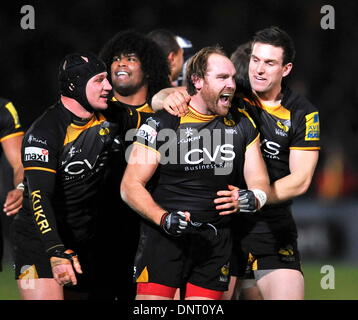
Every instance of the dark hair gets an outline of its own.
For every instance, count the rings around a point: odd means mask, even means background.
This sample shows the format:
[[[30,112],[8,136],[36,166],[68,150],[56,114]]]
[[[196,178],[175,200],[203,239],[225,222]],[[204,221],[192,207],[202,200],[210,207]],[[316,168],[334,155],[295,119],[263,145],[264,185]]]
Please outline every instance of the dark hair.
[[[238,46],[234,52],[232,53],[230,58],[234,65],[236,70],[236,75],[235,77],[237,85],[239,85],[247,88],[251,90],[248,74],[248,68],[250,60],[252,42],[248,40],[248,42],[242,44]]]
[[[100,53],[100,56],[107,66],[107,70],[110,78],[110,71],[113,57],[117,55],[133,53],[137,55],[141,63],[142,70],[148,81],[148,94],[147,101],[151,100],[154,94],[163,89],[171,86],[169,81],[170,71],[167,58],[159,46],[155,42],[144,35],[133,30],[127,30],[118,33],[109,40],[103,47]]]
[[[172,52],[177,53],[180,49],[180,47],[176,39],[176,37],[173,33],[168,30],[164,29],[158,29],[151,31],[147,36],[151,39],[156,42],[163,51],[166,56],[168,56],[170,52]]]
[[[186,67],[186,73],[185,71],[186,76],[187,90],[189,95],[194,95],[198,92],[194,85],[192,77],[195,76],[202,79],[204,78],[207,71],[207,64],[209,56],[213,54],[218,54],[227,57],[226,53],[225,53],[221,47],[217,46],[211,47],[205,47],[193,55],[189,60]]]
[[[283,50],[283,65],[294,61],[295,55],[295,49],[293,41],[291,37],[283,30],[276,26],[271,26],[271,27],[261,30],[256,33],[253,38],[253,46],[257,42],[271,45],[277,47],[281,47]]]
[[[240,106],[240,102],[236,100],[238,98],[240,99],[245,98],[249,99],[252,103],[258,106],[261,104],[259,100],[252,90],[249,79],[248,70],[250,59],[252,46],[252,42],[249,41],[240,45],[236,49],[232,54],[230,58],[234,65],[237,72],[235,77],[236,83],[235,100],[236,104]]]

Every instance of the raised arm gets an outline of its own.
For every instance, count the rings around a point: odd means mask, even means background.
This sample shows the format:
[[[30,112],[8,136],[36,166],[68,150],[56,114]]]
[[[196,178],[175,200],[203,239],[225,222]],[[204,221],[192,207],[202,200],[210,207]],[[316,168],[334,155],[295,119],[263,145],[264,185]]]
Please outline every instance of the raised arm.
[[[174,87],[168,88],[163,89],[153,96],[151,103],[152,108],[155,112],[159,111],[163,109],[169,113],[175,116],[181,116],[185,115],[188,111],[188,105],[191,98],[187,92],[185,87]]]

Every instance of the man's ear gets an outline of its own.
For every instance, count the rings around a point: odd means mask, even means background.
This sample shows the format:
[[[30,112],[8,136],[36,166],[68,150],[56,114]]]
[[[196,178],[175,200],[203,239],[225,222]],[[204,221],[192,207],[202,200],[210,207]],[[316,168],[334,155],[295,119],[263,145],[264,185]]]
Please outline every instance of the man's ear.
[[[168,55],[168,56],[167,58],[170,66],[171,68],[175,60],[175,54],[172,50]]]
[[[198,76],[197,74],[193,74],[191,77],[193,84],[198,91],[203,87],[203,79]]]
[[[283,71],[282,77],[286,77],[291,71],[293,67],[293,65],[290,61],[290,63],[288,63],[284,66]]]

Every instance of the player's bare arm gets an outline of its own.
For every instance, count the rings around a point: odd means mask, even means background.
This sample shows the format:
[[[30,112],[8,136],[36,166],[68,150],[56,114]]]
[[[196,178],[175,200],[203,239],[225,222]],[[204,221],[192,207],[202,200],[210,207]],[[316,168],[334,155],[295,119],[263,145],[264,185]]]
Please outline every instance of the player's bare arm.
[[[153,222],[164,229],[168,233],[174,235],[180,234],[187,226],[186,221],[190,221],[190,213],[186,211],[184,212],[174,212],[170,213],[157,204],[145,187],[147,183],[151,178],[159,165],[160,157],[159,153],[155,151],[138,144],[134,144],[129,159],[128,164],[121,183],[121,195],[123,200],[134,210],[144,218]]]
[[[191,98],[187,92],[186,87],[177,87],[173,88],[167,88],[163,89],[153,96],[152,101],[152,110],[157,111],[164,109],[169,113],[175,116],[181,116],[185,115],[188,111],[188,105]]]
[[[2,141],[2,147],[4,151],[6,157],[13,170],[13,183],[15,188],[9,191],[6,197],[4,205],[4,212],[9,216],[15,214],[19,211],[22,206],[23,194],[23,187],[21,184],[24,177],[24,173],[22,164],[21,159],[21,146],[23,135],[18,135]]]
[[[291,150],[289,158],[290,174],[276,181],[272,184],[272,188],[271,192],[268,197],[268,203],[275,203],[285,201],[300,195],[304,194],[310,186],[319,155],[319,151],[295,150]]]

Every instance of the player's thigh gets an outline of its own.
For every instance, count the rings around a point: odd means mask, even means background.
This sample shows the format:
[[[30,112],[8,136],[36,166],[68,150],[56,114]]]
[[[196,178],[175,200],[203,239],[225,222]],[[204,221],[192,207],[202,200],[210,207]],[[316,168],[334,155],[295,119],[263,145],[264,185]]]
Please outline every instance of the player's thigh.
[[[274,269],[276,270],[271,270],[257,280],[257,285],[262,295],[265,300],[300,300],[304,299],[304,279],[302,274],[299,270],[291,269]]]
[[[18,279],[17,283],[20,294],[23,300],[63,300],[64,297],[63,292],[63,287],[58,284],[54,279],[48,278],[44,278],[40,279]]]

